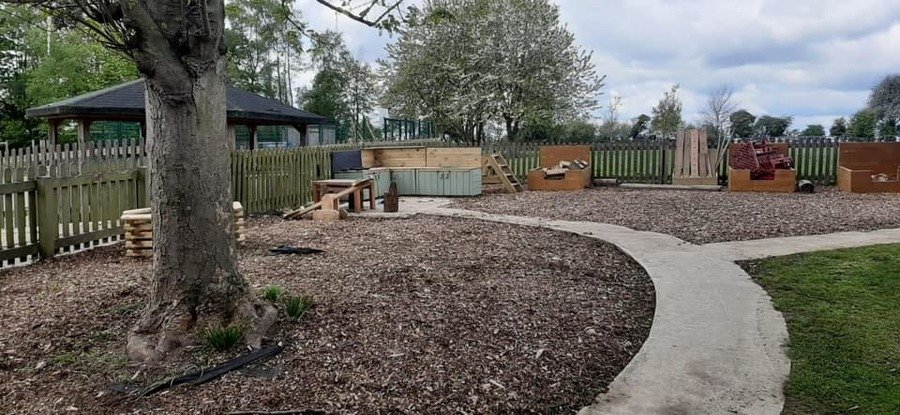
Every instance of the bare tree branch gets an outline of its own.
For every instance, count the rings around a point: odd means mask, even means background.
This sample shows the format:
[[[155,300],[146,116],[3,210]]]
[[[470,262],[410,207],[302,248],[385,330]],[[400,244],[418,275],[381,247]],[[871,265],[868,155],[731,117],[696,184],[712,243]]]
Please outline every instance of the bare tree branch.
[[[384,11],[377,19],[371,20],[365,19],[365,17],[374,6],[380,3],[384,4],[384,1],[379,2],[379,0],[371,0],[368,6],[360,13],[356,14],[342,6],[338,6],[327,0],[317,0],[317,2],[355,21],[369,26],[376,27],[380,25],[387,16],[403,3],[403,0],[397,0]]]

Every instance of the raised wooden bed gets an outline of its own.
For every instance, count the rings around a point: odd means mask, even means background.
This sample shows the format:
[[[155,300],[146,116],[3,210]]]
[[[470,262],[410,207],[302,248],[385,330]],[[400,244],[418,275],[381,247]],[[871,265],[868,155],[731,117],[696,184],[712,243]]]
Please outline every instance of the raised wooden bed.
[[[837,179],[838,187],[845,191],[855,193],[900,193],[900,143],[894,142],[892,143],[841,143],[839,147]],[[877,181],[872,177],[878,175],[887,175],[888,181]]]
[[[124,211],[121,217],[124,228],[126,243],[126,256],[133,257],[152,257],[153,253],[153,230],[152,219],[150,208],[143,208]],[[233,206],[235,217],[235,228],[236,240],[240,242],[245,240],[245,225],[244,210],[242,206],[239,202],[234,202]]]
[[[583,146],[545,146],[539,148],[540,162],[541,168],[529,172],[527,178],[527,190],[532,191],[571,191],[591,187],[592,166],[588,165],[585,169],[579,170],[573,169],[566,171],[564,178],[560,179],[546,179],[543,168],[551,168],[557,165],[562,161],[582,160],[591,163],[591,146]]]
[[[774,179],[767,180],[763,179],[751,179],[751,170],[737,169],[730,167],[728,169],[728,190],[739,192],[777,192],[788,193],[796,191],[797,181],[797,173],[795,169],[776,169]],[[788,154],[789,148],[788,144],[784,143],[768,143],[769,146],[777,148],[784,155]],[[731,144],[730,153],[734,151],[736,144]]]

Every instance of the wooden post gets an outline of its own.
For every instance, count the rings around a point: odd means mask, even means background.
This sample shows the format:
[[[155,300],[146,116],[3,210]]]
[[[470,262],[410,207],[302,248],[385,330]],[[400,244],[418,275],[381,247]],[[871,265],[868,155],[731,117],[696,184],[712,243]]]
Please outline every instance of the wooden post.
[[[58,183],[58,179],[50,177],[38,177],[36,180],[36,192],[37,224],[39,231],[39,245],[41,258],[44,259],[52,258],[55,254],[57,240],[59,236],[59,226],[58,209],[55,190]]]
[[[251,150],[256,150],[257,148],[257,126],[255,125],[248,125],[249,137],[248,143]]]
[[[91,121],[84,119],[79,119],[77,122],[78,144],[82,144],[91,141],[90,131]]]
[[[142,207],[149,206],[150,201],[149,201],[151,178],[149,168],[145,166],[139,168],[137,171],[136,190],[137,202],[137,207],[141,208]]]
[[[227,124],[227,137],[229,149],[234,150],[236,147],[236,129],[235,125],[231,124]]]
[[[58,140],[58,133],[60,121],[59,119],[49,119],[48,121],[49,127],[48,131],[49,139],[51,145],[55,145]]]

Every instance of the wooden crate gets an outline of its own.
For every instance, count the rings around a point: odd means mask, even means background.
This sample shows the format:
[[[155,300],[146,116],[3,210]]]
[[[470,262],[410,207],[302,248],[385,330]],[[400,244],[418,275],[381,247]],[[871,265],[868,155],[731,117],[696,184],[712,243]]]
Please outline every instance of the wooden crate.
[[[153,229],[152,218],[150,208],[143,208],[124,211],[121,217],[125,234],[125,240],[126,256],[133,257],[152,257],[153,253]],[[238,202],[234,202],[233,206],[235,217],[235,232],[237,241],[241,242],[245,240],[246,227],[244,210],[242,205]]]
[[[838,164],[837,181],[838,187],[845,191],[855,193],[900,193],[900,143],[892,142],[893,143],[841,143],[838,152]],[[888,174],[893,180],[882,182],[875,182],[872,176],[878,174]]]

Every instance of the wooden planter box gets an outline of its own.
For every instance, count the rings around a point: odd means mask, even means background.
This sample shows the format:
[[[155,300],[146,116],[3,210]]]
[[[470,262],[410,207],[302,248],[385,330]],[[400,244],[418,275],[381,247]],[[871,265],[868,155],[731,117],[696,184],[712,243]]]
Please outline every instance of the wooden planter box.
[[[855,193],[900,193],[900,143],[841,143],[839,147],[838,160],[837,183],[839,188],[845,191]],[[892,181],[880,182],[873,181],[872,176],[881,173],[886,174],[892,177]]]
[[[773,180],[751,180],[750,170],[735,169],[729,166],[728,171],[728,190],[739,192],[777,192],[788,193],[796,191],[797,181],[797,173],[795,169],[787,170],[783,169],[775,171],[775,176]],[[789,154],[789,146],[785,143],[768,143],[772,147],[778,148],[783,155]],[[733,152],[736,144],[732,144],[729,150],[729,155]]]
[[[133,257],[153,257],[153,229],[150,208],[143,208],[124,211],[121,218],[124,227],[126,242],[126,256]],[[245,226],[244,211],[242,205],[238,202],[234,202],[233,206],[235,217],[235,228],[236,240],[240,242],[245,240]]]
[[[539,148],[540,162],[540,168],[529,172],[527,176],[527,190],[532,191],[572,191],[591,187],[592,168],[590,164],[583,170],[572,169],[567,171],[563,179],[549,180],[545,178],[542,168],[549,168],[558,165],[560,161],[571,161],[578,159],[591,163],[591,146],[583,146],[545,146]]]
[[[751,180],[750,170],[737,170],[730,168],[728,170],[728,187],[729,191],[744,192],[779,192],[788,193],[796,191],[797,181],[797,172],[794,170],[776,170],[774,180]]]

